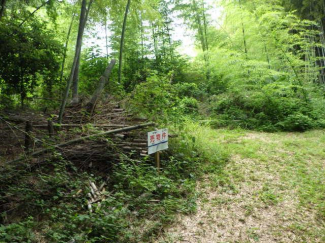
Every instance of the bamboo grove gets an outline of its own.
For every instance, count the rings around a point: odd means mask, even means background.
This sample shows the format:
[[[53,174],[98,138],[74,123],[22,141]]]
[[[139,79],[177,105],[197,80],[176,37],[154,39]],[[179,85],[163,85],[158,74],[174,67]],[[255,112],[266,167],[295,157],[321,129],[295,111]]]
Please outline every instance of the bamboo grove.
[[[35,109],[49,108],[59,112],[59,121],[62,117],[66,105],[75,105],[86,102],[105,89],[104,94],[127,100],[133,109],[152,118],[162,114],[166,121],[181,119],[186,116],[194,118],[211,117],[217,126],[239,126],[251,129],[273,130],[304,130],[325,125],[324,93],[325,77],[325,3],[321,0],[293,0],[289,1],[275,0],[223,0],[214,2],[201,0],[46,0],[0,0],[0,109],[27,107]],[[189,31],[195,47],[195,58],[181,51],[183,38],[177,38],[175,33],[185,29]],[[218,9],[220,16],[216,16],[211,9]],[[104,74],[105,80],[97,81]]]

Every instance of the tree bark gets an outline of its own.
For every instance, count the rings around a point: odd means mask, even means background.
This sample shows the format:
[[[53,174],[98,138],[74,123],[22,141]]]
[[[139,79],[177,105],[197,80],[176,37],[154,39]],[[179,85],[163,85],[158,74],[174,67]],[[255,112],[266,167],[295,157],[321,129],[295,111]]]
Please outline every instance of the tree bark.
[[[197,29],[199,37],[201,43],[201,47],[204,55],[204,60],[206,64],[207,69],[206,72],[206,77],[208,81],[210,78],[209,65],[208,50],[207,31],[207,23],[204,5],[204,2],[201,11],[197,1],[195,0],[192,1],[193,9],[193,13],[194,11],[197,27]],[[203,21],[203,25],[202,23]]]
[[[85,16],[86,8],[86,0],[83,0],[82,3],[81,7],[81,11],[79,21],[79,27],[77,40],[76,44],[75,53],[74,59],[69,78],[67,84],[65,92],[61,105],[59,115],[59,124],[61,124],[65,107],[67,102],[70,87],[73,81],[75,70],[77,65],[77,61],[78,59],[80,54],[79,50],[81,49],[81,45],[83,33],[83,24]]]
[[[94,109],[101,94],[104,88],[108,81],[112,70],[116,62],[115,58],[114,60],[113,58],[110,63],[106,69],[101,77],[100,77],[98,86],[93,95],[90,101],[88,102],[87,107],[87,111],[92,114]]]
[[[63,78],[64,69],[67,53],[69,40],[70,38],[72,28],[75,15],[73,14],[70,24],[66,40],[64,52],[62,64],[61,69],[60,80],[60,84],[62,84]]]
[[[122,59],[123,53],[124,39],[126,27],[127,17],[130,5],[131,0],[128,0],[126,7],[122,29],[120,44],[119,62],[118,78],[118,82],[121,83],[121,79],[122,65]]]
[[[194,0],[193,0],[193,4],[192,2],[194,9],[193,8],[195,15],[198,28],[197,31],[198,29],[199,39],[200,37],[202,51],[205,52],[206,50],[206,45],[204,36],[204,32],[203,30],[200,16],[199,11],[198,3]]]
[[[75,51],[78,52],[78,57],[76,61],[76,65],[75,69],[73,73],[72,90],[72,102],[70,102],[74,105],[78,103],[79,103],[78,89],[79,79],[79,74],[80,60],[82,43],[83,35],[88,17],[91,5],[93,1],[94,0],[90,0],[88,4],[88,8],[86,8],[86,0],[83,0],[82,5],[82,14],[80,20],[77,42],[80,42],[79,48]]]
[[[74,71],[73,77],[72,90],[72,99],[71,104],[74,105],[78,104],[79,102],[79,91],[78,93],[79,85],[79,75],[80,61],[81,49],[79,52],[78,58],[76,62],[76,67]]]
[[[69,94],[69,90],[72,83],[74,79],[74,74],[78,64],[77,63],[78,60],[81,52],[82,40],[85,26],[86,22],[86,17],[88,16],[86,6],[86,0],[82,0],[81,12],[79,22],[79,27],[77,40],[76,44],[76,48],[74,59],[69,78],[67,84],[65,92],[61,105],[59,115],[59,121],[58,121],[61,125],[62,121],[63,115],[67,101]],[[94,0],[90,0],[88,7],[89,8],[90,8],[91,4]],[[88,8],[88,12],[90,11],[89,10]]]
[[[107,22],[107,14],[105,17],[105,35],[106,47],[105,45],[106,51],[106,57],[107,61],[109,59],[108,40],[107,27],[108,29]]]
[[[248,52],[246,38],[245,29],[243,20],[243,16],[241,14],[241,20],[242,30],[243,38],[244,50],[246,57],[247,61],[248,59]],[[240,7],[242,10],[241,0],[239,0]]]
[[[208,25],[206,16],[206,12],[205,8],[204,1],[202,1],[202,8],[203,22],[204,36],[205,46],[206,50],[204,56],[205,56],[206,64],[207,68],[206,73],[207,80],[211,79],[210,78],[209,60],[209,49],[207,33],[207,29]]]
[[[157,34],[155,32],[155,27],[153,23],[151,23],[152,29],[152,34],[154,45],[154,50],[155,56],[156,64],[158,67],[160,63],[160,59],[158,51],[157,36]]]

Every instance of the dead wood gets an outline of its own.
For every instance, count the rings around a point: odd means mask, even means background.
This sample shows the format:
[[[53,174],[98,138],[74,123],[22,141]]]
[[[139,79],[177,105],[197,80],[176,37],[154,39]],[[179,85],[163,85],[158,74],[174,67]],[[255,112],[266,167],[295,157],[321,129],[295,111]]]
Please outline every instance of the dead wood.
[[[150,126],[156,124],[152,122],[150,122],[148,123],[141,124],[139,125],[131,126],[123,128],[116,129],[101,133],[97,134],[95,134],[79,138],[70,140],[66,142],[59,144],[55,145],[54,144],[52,148],[47,148],[39,151],[33,152],[35,153],[30,154],[31,157],[39,155],[41,155],[50,151],[53,149],[59,149],[66,146],[70,145],[87,140],[87,139],[91,139],[107,135],[116,133],[134,130],[145,127]],[[27,158],[23,157],[18,159],[6,162],[6,164],[13,163],[25,160]]]
[[[117,124],[92,124],[93,127],[127,127],[127,125]],[[62,125],[58,124],[53,124],[53,126],[64,127],[81,127],[87,125],[85,124],[60,124]],[[34,125],[34,127],[45,128],[46,128],[49,126],[44,124],[45,125]]]
[[[114,60],[113,58],[110,63],[106,69],[105,70],[103,74],[100,78],[98,86],[89,102],[86,107],[87,111],[92,115],[96,106],[98,100],[105,86],[108,81],[112,70],[116,62],[115,58]]]

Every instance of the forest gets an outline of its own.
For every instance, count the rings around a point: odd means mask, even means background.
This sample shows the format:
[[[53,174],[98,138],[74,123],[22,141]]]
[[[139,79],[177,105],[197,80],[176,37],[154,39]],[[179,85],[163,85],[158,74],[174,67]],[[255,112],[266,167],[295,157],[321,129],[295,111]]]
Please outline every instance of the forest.
[[[284,242],[325,242],[325,19],[325,0],[10,0],[0,0],[0,242]],[[148,154],[147,132],[168,128],[169,136],[169,148],[154,155]]]

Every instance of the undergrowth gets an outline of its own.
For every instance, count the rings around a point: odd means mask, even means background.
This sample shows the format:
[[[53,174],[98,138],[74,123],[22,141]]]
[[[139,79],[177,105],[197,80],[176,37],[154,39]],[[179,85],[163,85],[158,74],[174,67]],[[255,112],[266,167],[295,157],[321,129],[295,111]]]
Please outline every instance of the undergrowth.
[[[208,170],[204,161],[213,161],[216,167],[220,165],[218,161],[226,158],[226,155],[216,151],[215,158],[209,157],[203,149],[203,143],[197,135],[190,132],[195,124],[189,124],[173,128],[179,134],[178,138],[170,139],[170,149],[161,155],[161,163],[162,169],[159,174],[151,157],[147,157],[142,160],[131,159],[121,153],[120,162],[113,165],[109,174],[104,177],[99,173],[93,170],[85,170],[77,165],[64,159],[61,154],[56,152],[53,157],[39,164],[26,163],[22,166],[8,166],[2,170],[0,177],[0,216],[0,242],[128,242],[150,242],[160,233],[164,227],[172,222],[177,213],[191,213],[195,211],[197,194],[195,188],[197,179]],[[89,180],[99,185],[106,181],[105,199],[100,204],[94,203],[92,213],[87,208],[87,195],[90,191],[89,186]]]

